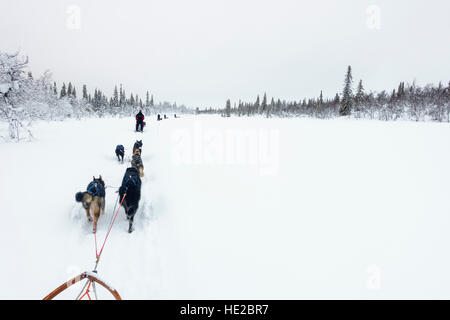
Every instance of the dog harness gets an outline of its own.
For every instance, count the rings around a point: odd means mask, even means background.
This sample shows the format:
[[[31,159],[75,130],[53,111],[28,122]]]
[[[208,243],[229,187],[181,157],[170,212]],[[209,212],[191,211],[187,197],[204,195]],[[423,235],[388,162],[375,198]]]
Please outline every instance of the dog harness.
[[[120,153],[124,153],[124,146],[122,145],[118,145],[116,148],[116,152]]]
[[[97,196],[104,197],[105,195],[105,191],[104,186],[100,183],[96,181],[93,181],[88,185],[87,192],[93,196]]]

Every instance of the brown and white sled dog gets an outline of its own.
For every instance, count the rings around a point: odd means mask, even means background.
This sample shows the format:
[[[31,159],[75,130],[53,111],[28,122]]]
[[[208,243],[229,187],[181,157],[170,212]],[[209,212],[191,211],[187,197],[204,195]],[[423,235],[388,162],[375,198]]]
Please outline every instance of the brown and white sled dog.
[[[83,206],[86,211],[87,218],[91,223],[93,220],[94,228],[94,233],[96,230],[98,221],[100,216],[104,214],[105,208],[105,184],[101,176],[97,180],[94,176],[92,182],[87,186],[87,191],[83,192],[78,192],[75,197],[77,202],[81,202]],[[94,218],[90,215],[92,214]]]
[[[133,155],[132,158],[131,163],[132,167],[135,167],[139,172],[141,178],[144,177],[144,168],[141,156],[141,150],[137,149]]]

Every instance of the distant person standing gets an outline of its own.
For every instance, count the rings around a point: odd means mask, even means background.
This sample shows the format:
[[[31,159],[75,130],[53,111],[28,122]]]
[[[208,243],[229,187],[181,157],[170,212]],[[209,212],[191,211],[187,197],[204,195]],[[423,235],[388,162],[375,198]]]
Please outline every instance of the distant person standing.
[[[138,114],[136,116],[136,132],[143,132],[144,123],[145,117],[142,112],[142,110],[140,110]]]

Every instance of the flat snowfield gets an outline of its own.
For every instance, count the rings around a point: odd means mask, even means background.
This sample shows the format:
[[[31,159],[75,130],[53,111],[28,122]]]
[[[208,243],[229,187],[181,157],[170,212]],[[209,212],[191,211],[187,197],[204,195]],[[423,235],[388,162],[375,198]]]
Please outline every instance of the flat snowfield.
[[[450,298],[450,125],[445,123],[385,122],[343,119],[335,120],[236,118],[225,119],[213,116],[185,117],[158,122],[149,119],[145,133],[134,133],[134,119],[99,119],[57,122],[40,122],[33,124],[34,142],[0,143],[0,272],[3,276],[0,287],[0,299],[41,299],[57,287],[79,273],[92,270],[95,263],[94,235],[81,204],[75,202],[75,193],[86,189],[93,176],[102,175],[107,184],[106,213],[100,218],[97,238],[100,247],[106,234],[117,198],[116,191],[122,180],[134,142],[142,139],[145,176],[142,181],[142,196],[134,233],[128,234],[124,210],[120,212],[102,255],[99,267],[99,276],[118,290],[123,299],[349,299]],[[113,152],[119,143],[126,147],[126,164],[119,164]],[[73,300],[82,288],[79,283],[59,297]],[[107,292],[98,288],[99,298],[110,298]],[[0,136],[5,134],[5,125],[0,123]]]

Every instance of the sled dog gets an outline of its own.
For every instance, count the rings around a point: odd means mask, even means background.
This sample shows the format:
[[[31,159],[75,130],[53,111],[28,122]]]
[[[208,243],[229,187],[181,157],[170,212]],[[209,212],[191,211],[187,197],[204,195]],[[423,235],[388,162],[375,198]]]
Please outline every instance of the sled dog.
[[[100,216],[104,214],[105,208],[105,184],[101,176],[98,179],[94,177],[92,182],[88,186],[85,192],[78,192],[75,197],[77,202],[81,202],[83,206],[86,211],[87,218],[91,223],[93,220],[94,228],[94,232],[95,232],[97,225],[98,220]],[[94,218],[91,218],[93,214]]]

